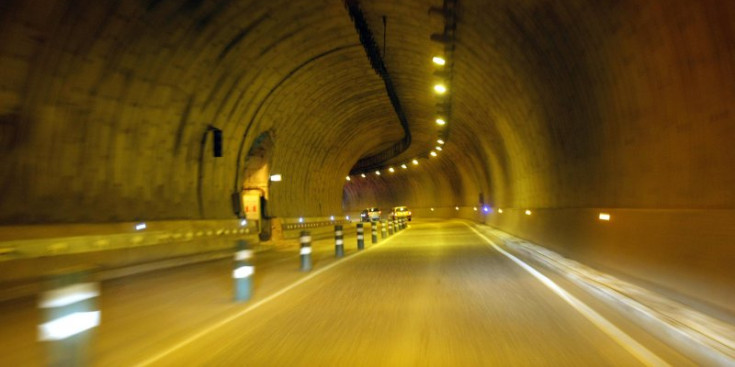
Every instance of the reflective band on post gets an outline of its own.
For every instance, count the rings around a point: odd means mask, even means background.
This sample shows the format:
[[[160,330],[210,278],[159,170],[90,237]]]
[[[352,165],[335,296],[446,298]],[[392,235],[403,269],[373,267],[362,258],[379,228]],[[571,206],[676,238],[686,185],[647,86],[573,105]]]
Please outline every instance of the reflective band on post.
[[[357,235],[357,239],[364,239],[364,237],[361,233],[360,235]]]
[[[307,247],[302,247],[300,250],[300,254],[302,255],[306,255],[311,254],[312,250],[311,247]]]
[[[238,279],[246,278],[252,276],[254,273],[254,266],[243,266],[238,268],[233,271],[233,278]]]
[[[343,243],[344,243],[342,239],[338,239],[334,242],[336,242],[336,245],[343,245]]]
[[[253,251],[251,250],[240,250],[242,251],[237,251],[234,258],[236,261],[240,261],[250,259],[253,257]]]
[[[341,236],[343,235],[343,231],[335,231],[335,235],[337,236]]]
[[[300,237],[300,243],[310,243],[312,239],[311,236],[302,236],[304,237]]]
[[[80,283],[45,292],[42,297],[39,303],[39,308],[50,308],[61,307],[99,296],[99,285],[96,283]]]
[[[85,331],[90,329],[99,325],[100,319],[100,311],[91,311],[89,312],[76,312],[45,323],[38,326],[39,336],[39,341],[48,341],[61,340]]]

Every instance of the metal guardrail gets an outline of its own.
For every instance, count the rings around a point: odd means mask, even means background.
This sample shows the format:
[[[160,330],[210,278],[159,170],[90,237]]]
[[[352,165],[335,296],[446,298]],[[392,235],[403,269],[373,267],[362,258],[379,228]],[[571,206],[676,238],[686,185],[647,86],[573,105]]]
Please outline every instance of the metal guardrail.
[[[63,237],[8,241],[0,241],[0,261],[22,258],[73,254],[96,251],[176,243],[208,239],[219,237],[229,237],[246,235],[251,233],[251,228],[232,225],[220,225],[209,228],[183,228],[176,230],[165,230],[136,232],[113,234]]]
[[[324,227],[328,226],[332,226],[340,224],[352,223],[352,221],[344,220],[329,220],[327,221],[312,222],[302,223],[287,223],[282,225],[282,230],[293,230],[315,228]]]

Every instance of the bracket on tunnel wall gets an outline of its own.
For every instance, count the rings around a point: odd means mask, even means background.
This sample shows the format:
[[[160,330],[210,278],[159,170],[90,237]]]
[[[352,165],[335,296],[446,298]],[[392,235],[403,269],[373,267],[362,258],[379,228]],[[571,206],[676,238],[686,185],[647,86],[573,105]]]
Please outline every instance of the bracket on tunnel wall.
[[[222,130],[211,125],[208,125],[207,132],[212,132],[213,136],[213,157],[222,157]]]

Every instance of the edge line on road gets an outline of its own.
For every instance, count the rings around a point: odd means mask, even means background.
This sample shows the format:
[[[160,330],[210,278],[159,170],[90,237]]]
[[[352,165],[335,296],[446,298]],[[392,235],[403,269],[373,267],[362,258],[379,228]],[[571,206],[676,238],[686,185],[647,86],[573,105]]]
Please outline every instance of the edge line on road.
[[[236,313],[227,317],[220,321],[194,334],[163,351],[134,365],[139,367],[148,366],[160,360],[165,357],[211,332],[254,310],[293,289],[324,272],[359,256],[390,241],[400,235],[404,233],[404,230],[364,250],[345,257],[317,270],[272,294]]]
[[[533,276],[556,294],[625,349],[645,365],[650,366],[669,366],[669,364],[642,345],[583,302],[572,295],[540,272],[517,257],[498,246],[495,242],[479,231],[466,223],[462,223],[469,228],[484,240],[488,246],[496,250],[514,262]]]

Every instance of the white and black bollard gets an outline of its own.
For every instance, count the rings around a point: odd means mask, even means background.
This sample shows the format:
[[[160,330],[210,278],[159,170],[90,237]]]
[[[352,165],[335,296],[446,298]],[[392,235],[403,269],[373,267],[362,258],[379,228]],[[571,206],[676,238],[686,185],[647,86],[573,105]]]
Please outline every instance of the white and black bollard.
[[[41,294],[38,306],[42,312],[42,321],[38,326],[39,340],[48,346],[48,366],[84,366],[91,365],[91,344],[93,337],[93,329],[100,323],[100,312],[98,308],[97,301],[100,292],[98,283],[90,280],[89,271],[75,270],[54,275],[47,283],[47,290]]]
[[[301,267],[300,271],[310,271],[312,267],[311,260],[311,253],[312,251],[311,246],[311,237],[309,231],[301,231],[300,236],[300,247]]]
[[[388,233],[389,235],[393,235],[394,234],[393,221],[389,219],[387,223],[388,225]]]
[[[343,226],[341,225],[335,225],[335,255],[338,259],[344,256],[344,252],[343,243],[344,243],[343,236]]]
[[[371,222],[371,242],[372,244],[376,244],[378,241],[377,228],[379,221],[376,220]]]
[[[363,250],[364,248],[364,230],[363,223],[357,223],[356,227],[357,233],[357,246],[358,250]]]
[[[398,232],[401,230],[400,225],[399,219],[394,219],[395,232],[397,233]]]
[[[381,239],[386,239],[387,237],[387,233],[386,222],[385,220],[381,220]]]
[[[233,275],[235,291],[235,301],[246,301],[250,299],[252,295],[252,277],[254,273],[254,266],[252,263],[253,251],[245,240],[237,240],[236,249],[234,257],[234,266]]]

